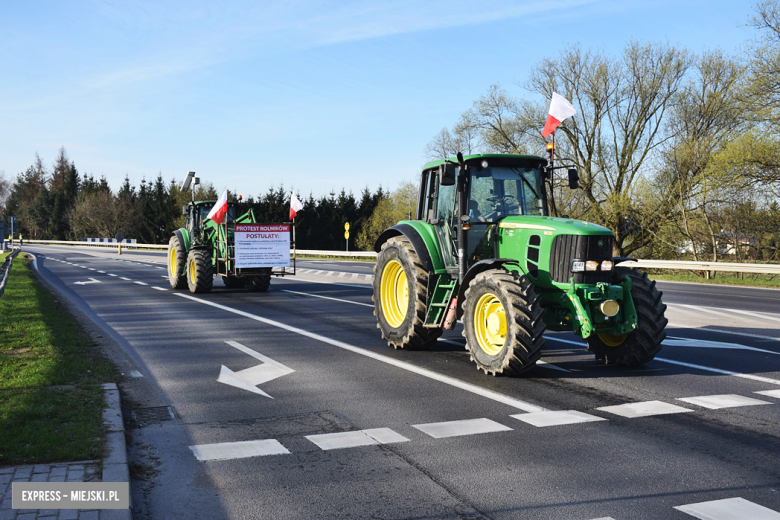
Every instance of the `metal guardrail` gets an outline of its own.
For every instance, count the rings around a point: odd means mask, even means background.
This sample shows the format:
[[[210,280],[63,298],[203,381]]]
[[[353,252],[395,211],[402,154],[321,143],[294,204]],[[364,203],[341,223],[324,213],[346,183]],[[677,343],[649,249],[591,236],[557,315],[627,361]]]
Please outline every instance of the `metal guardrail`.
[[[2,296],[4,292],[12,265],[13,260],[18,254],[20,250],[16,250],[8,255],[5,259],[3,263],[0,267],[3,271],[2,277],[2,281],[0,281],[0,296]]]
[[[754,273],[761,274],[780,274],[780,264],[737,263],[719,262],[703,262],[664,260],[638,260],[619,263],[620,266],[653,269],[688,270],[698,271]],[[371,251],[352,251],[304,250],[298,249],[295,254],[300,255],[334,257],[351,257],[376,258],[378,253]],[[45,244],[96,247],[109,247],[116,248],[118,244],[66,241],[27,240],[23,243],[36,243]],[[122,244],[123,249],[167,249],[168,245],[144,244]]]

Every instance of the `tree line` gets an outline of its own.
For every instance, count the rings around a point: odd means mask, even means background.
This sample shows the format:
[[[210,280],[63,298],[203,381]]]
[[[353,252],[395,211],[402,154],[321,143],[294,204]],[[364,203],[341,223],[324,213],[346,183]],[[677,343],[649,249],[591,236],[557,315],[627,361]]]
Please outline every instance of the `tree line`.
[[[618,56],[574,45],[535,64],[520,88],[534,99],[514,95],[494,84],[451,128],[444,128],[426,146],[428,159],[451,157],[458,153],[528,153],[546,157],[542,128],[553,91],[573,102],[578,114],[561,125],[555,133],[556,163],[577,168],[581,179],[579,190],[570,190],[561,175],[556,176],[553,192],[559,214],[600,224],[612,230],[616,237],[615,255],[648,258],[689,258],[697,260],[737,259],[780,260],[780,206],[777,201],[780,178],[780,9],[778,0],[760,2],[748,24],[756,30],[754,39],[746,43],[747,53],[733,56],[716,49],[698,54],[665,43],[628,42]]]
[[[10,215],[17,216],[17,237],[21,234],[24,238],[44,240],[80,240],[84,238],[112,238],[119,232],[142,243],[166,244],[174,230],[184,226],[182,207],[192,200],[192,192],[181,192],[175,179],[165,182],[161,174],[149,181],[143,178],[139,186],[134,186],[126,176],[120,188],[114,194],[104,176],[96,180],[92,175],[80,175],[63,146],[49,172],[37,154],[33,163],[25,172],[19,173],[13,183],[0,173],[0,203],[4,223]],[[376,208],[387,196],[381,187],[372,193],[367,187],[358,198],[344,190],[316,198],[311,194],[307,197],[299,196],[304,205],[295,220],[297,247],[301,249],[345,250],[344,224],[349,222],[352,236],[359,235]],[[266,193],[244,198],[245,208],[253,210],[258,222],[284,222],[289,220],[290,191],[281,186],[269,188]],[[219,195],[213,184],[207,182],[195,187],[194,200],[216,200]],[[228,190],[228,199],[233,200],[238,193]]]

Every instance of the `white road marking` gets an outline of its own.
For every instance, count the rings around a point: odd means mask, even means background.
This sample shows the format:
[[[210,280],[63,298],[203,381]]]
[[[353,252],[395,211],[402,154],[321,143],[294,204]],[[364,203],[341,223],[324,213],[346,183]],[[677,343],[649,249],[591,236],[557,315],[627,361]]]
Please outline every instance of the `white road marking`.
[[[160,269],[164,270],[167,268],[156,266],[155,267],[156,269]]]
[[[746,519],[757,520],[780,520],[780,513],[739,497],[726,499],[696,503],[679,506],[675,506],[674,509],[703,520],[742,520]]]
[[[546,368],[553,369],[566,372],[570,372],[569,370],[562,368],[544,361],[539,360],[536,365],[542,368]],[[465,348],[465,342],[459,342],[454,340],[442,339],[438,339],[438,341],[455,345]]]
[[[323,450],[328,450],[379,444],[385,444],[403,442],[407,442],[410,440],[402,436],[389,428],[378,428],[374,429],[305,436],[305,438],[314,443]]]
[[[98,283],[102,283],[98,280],[93,278],[89,278],[90,281],[82,281],[74,282],[74,285],[84,285]]]
[[[169,289],[161,287],[154,286],[151,288],[157,290],[162,291],[166,291]]]
[[[201,461],[216,460],[223,460],[261,456],[287,454],[291,453],[275,439],[266,439],[260,440],[197,445],[189,446],[197,459]]]
[[[226,384],[268,397],[273,398],[269,395],[255,386],[294,372],[294,370],[235,341],[226,341],[224,342],[263,362],[263,364],[254,366],[246,369],[234,372],[222,364],[220,374],[217,381]]]
[[[109,272],[108,276],[116,277],[118,275],[114,274],[110,274]]]
[[[161,276],[161,278],[163,278],[167,279],[169,277],[167,276]]]
[[[105,274],[105,271],[101,271],[99,270],[96,272],[103,274]]]
[[[141,378],[144,376],[138,371],[134,370],[129,373],[130,378],[131,377],[136,378]]]
[[[362,355],[422,376],[513,407],[527,412],[546,411],[542,407],[492,391],[482,387],[464,382],[457,379],[361,348],[330,338],[279,322],[188,295],[179,293],[172,293],[178,296],[202,304],[210,306],[248,318],[253,320],[319,341]]]
[[[596,409],[628,418],[633,418],[677,413],[692,412],[693,410],[660,401],[647,401],[621,405],[602,407]]]
[[[506,426],[486,418],[476,419],[423,424],[412,426],[435,438],[443,438],[506,431],[512,431],[512,428]]]
[[[94,271],[97,269],[93,268],[87,268],[90,270]]]
[[[131,281],[131,279],[129,278],[123,277],[119,277],[123,280],[127,281]]]
[[[717,409],[734,407],[773,404],[769,402],[733,394],[725,394],[721,395],[702,396],[687,398],[678,398],[677,400],[701,406],[710,409]]]
[[[770,390],[766,391],[759,391],[755,392],[755,393],[768,396],[771,397],[780,398],[780,390]]]
[[[606,421],[607,419],[600,417],[573,410],[566,411],[556,411],[538,412],[523,414],[517,414],[509,416],[537,427],[542,427],[564,425],[587,422]]]
[[[375,306],[372,304],[368,304],[346,300],[337,298],[329,297],[307,293],[300,292],[296,291],[286,290],[282,289],[281,292],[285,292],[295,294],[303,295],[318,298],[330,300],[358,305],[372,308]]]
[[[778,380],[750,374],[745,374],[709,367],[676,361],[663,358],[657,358],[656,356],[655,360],[658,361],[681,366],[727,375],[773,384],[780,385],[780,380]]]
[[[753,312],[746,311],[733,309],[729,309],[730,312],[732,312],[756,318],[773,321],[780,321],[780,317],[773,315],[769,315],[765,313]]]
[[[148,284],[149,283],[145,283],[140,281],[136,281],[133,283],[138,284],[143,286],[147,286]]]
[[[86,269],[88,267],[84,266],[79,266],[77,267],[84,268]]]
[[[367,284],[365,285],[356,285],[343,283],[331,282],[327,282],[308,279],[299,278],[298,280],[290,279],[285,281],[300,283],[314,283],[339,286],[357,288],[373,290],[372,286]]]
[[[780,355],[780,352],[776,352],[738,344],[686,338],[668,337],[661,344],[667,346],[702,348],[723,349],[746,350],[772,354],[776,355]]]
[[[716,332],[720,334],[724,334],[741,336],[754,338],[765,339],[775,341],[780,341],[780,338],[776,337],[754,334],[740,332],[728,331],[719,329],[703,328],[702,330]]]

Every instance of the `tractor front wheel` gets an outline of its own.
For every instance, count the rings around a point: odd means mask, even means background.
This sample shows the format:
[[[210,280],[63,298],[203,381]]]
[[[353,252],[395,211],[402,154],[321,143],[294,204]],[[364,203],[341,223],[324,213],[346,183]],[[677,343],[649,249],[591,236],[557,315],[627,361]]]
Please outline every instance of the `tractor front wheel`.
[[[532,368],[540,357],[544,341],[543,334],[545,327],[542,317],[543,311],[540,304],[540,297],[535,293],[532,283],[524,276],[501,269],[492,269],[478,274],[471,282],[465,293],[465,301],[463,305],[463,335],[466,339],[466,347],[477,367],[487,374],[501,374],[516,375]]]
[[[442,328],[425,328],[426,305],[428,274],[423,267],[416,252],[407,238],[402,236],[390,238],[382,247],[374,268],[373,297],[375,317],[383,338],[393,347],[414,350],[424,349],[433,344],[442,333]]]
[[[187,256],[182,245],[176,236],[172,236],[169,241],[168,250],[168,277],[170,285],[174,289],[183,289],[187,287],[186,272],[186,266]]]
[[[264,269],[263,273],[251,276],[247,276],[245,280],[246,288],[251,292],[265,292],[269,289],[271,281],[271,269]]]
[[[213,284],[213,266],[210,252],[206,250],[197,249],[199,250],[190,250],[187,256],[187,271],[186,275],[188,287],[191,293],[206,293],[211,291]]]
[[[631,281],[632,287],[631,294],[638,318],[637,329],[630,333],[617,336],[606,334],[595,334],[587,338],[588,350],[594,353],[596,360],[603,360],[607,364],[630,366],[642,365],[652,360],[662,348],[661,342],[666,338],[665,328],[668,321],[664,315],[666,305],[662,303],[662,293],[656,287],[655,282],[649,279],[646,274],[632,269],[622,268],[616,268],[616,274],[621,277],[628,276]]]

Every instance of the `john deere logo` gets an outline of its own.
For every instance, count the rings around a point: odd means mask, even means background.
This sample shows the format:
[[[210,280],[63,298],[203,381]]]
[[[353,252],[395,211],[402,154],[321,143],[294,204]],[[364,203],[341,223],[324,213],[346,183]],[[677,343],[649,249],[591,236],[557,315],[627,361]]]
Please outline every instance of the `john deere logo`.
[[[597,243],[599,247],[602,247],[603,245],[603,240],[599,240],[598,243]]]

